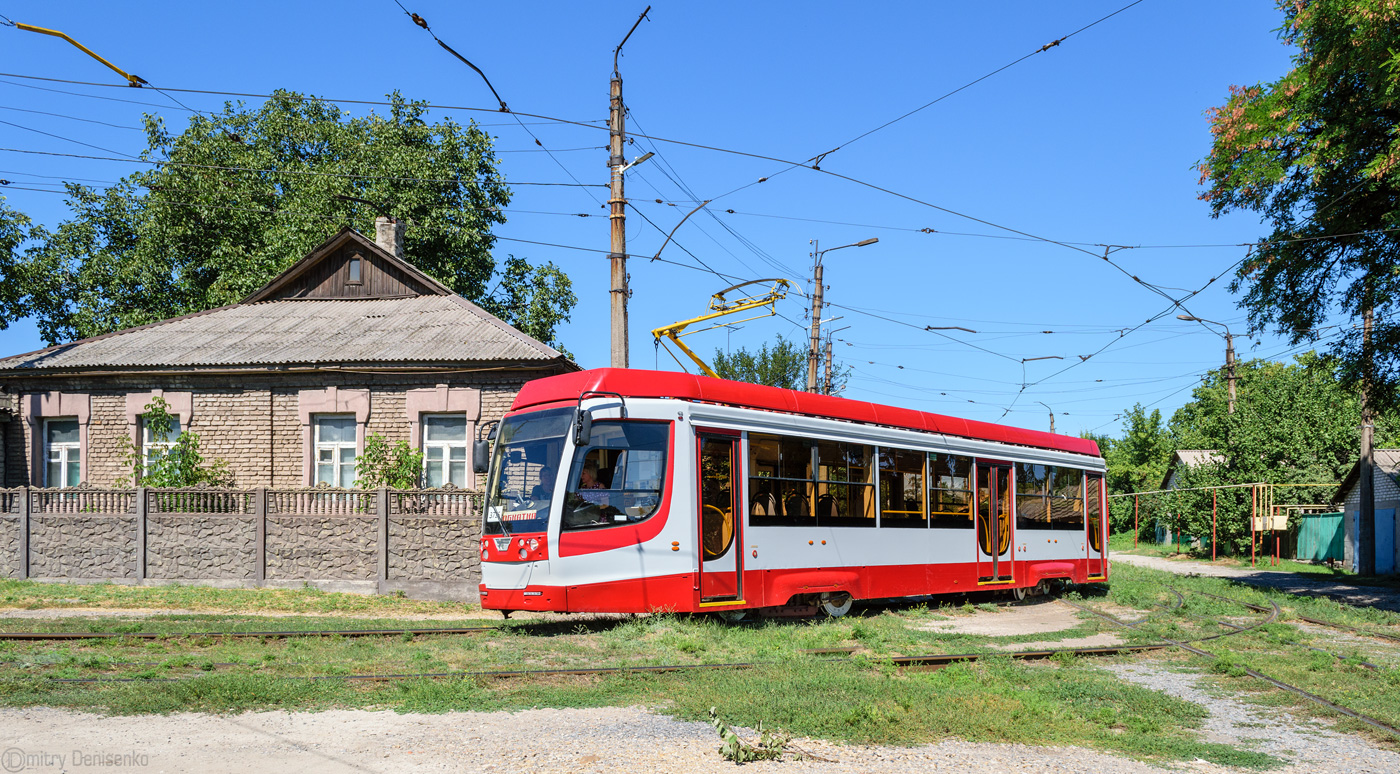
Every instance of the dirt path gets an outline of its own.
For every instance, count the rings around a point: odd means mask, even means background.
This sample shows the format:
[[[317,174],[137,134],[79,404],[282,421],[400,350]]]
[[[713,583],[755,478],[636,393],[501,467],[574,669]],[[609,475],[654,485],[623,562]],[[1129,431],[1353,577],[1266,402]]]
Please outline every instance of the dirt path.
[[[420,715],[365,711],[331,711],[315,713],[264,712],[227,716],[188,714],[134,717],[107,717],[55,709],[0,709],[0,769],[11,772],[104,771],[114,769],[155,772],[299,774],[458,772],[537,772],[541,774],[697,774],[705,772],[857,774],[912,774],[938,770],[985,774],[993,772],[1101,772],[1105,774],[1133,774],[1164,771],[1219,772],[1230,770],[1198,761],[1164,769],[1080,748],[1056,748],[951,741],[909,748],[838,745],[803,739],[796,744],[822,760],[749,763],[740,768],[717,755],[718,739],[707,723],[681,722],[636,708],[545,709],[511,713],[455,713]]]
[[[1158,557],[1116,553],[1110,560],[1183,575],[1192,574],[1228,578],[1252,585],[1262,586],[1301,596],[1328,597],[1353,606],[1374,608],[1400,613],[1400,590],[1390,588],[1355,585],[1305,576],[1294,573],[1271,571],[1266,569],[1225,567],[1203,562],[1184,560],[1170,560]]]

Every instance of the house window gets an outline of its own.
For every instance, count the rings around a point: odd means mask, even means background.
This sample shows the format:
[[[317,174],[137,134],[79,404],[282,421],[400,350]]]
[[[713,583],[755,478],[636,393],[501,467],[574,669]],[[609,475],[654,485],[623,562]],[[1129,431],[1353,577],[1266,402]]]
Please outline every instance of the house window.
[[[145,417],[141,417],[142,437],[142,458],[145,465],[149,466],[158,459],[166,455],[171,447],[175,445],[182,431],[179,417],[171,415],[169,425],[164,432],[159,432],[148,423]]]
[[[359,255],[353,255],[348,262],[348,282],[354,284],[361,283],[361,259]]]
[[[44,422],[46,473],[44,485],[48,487],[60,488],[78,486],[80,478],[80,427],[77,418],[49,419]]]
[[[314,418],[314,449],[316,464],[316,483],[345,488],[354,487],[357,450],[356,445],[356,419],[354,415],[321,415]]]
[[[423,432],[424,472],[425,485],[430,488],[436,488],[448,483],[458,487],[466,487],[468,444],[466,414],[443,414],[439,415],[425,415],[422,420]]]

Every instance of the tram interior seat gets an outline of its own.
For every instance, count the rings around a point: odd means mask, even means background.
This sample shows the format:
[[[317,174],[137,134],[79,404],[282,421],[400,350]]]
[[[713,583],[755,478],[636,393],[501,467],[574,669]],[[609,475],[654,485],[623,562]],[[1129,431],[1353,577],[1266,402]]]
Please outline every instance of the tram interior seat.
[[[784,504],[786,516],[809,516],[809,507],[807,498],[801,495],[793,495],[788,497]]]
[[[830,494],[824,494],[818,497],[817,504],[817,512],[818,518],[833,518],[837,516],[836,506],[834,497]]]

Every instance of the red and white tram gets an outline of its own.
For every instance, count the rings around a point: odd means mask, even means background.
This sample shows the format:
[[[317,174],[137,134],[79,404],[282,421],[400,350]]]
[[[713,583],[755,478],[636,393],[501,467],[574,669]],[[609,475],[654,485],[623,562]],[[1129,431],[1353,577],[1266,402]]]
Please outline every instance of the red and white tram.
[[[1060,579],[1077,584],[1106,581],[1104,462],[1094,441],[814,394],[670,372],[599,368],[526,383],[496,431],[489,471],[481,546],[481,605],[488,609],[582,612],[723,612],[756,609],[823,608],[832,615],[844,614],[852,600],[1005,589],[1015,594]]]

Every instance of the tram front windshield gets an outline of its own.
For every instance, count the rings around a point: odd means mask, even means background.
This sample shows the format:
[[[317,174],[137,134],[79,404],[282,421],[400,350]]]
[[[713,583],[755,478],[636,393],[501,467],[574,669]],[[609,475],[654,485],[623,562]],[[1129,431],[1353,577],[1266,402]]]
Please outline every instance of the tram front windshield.
[[[547,531],[549,511],[565,439],[571,427],[572,412],[567,408],[522,414],[504,419],[499,429],[487,492],[484,534],[493,535]]]

